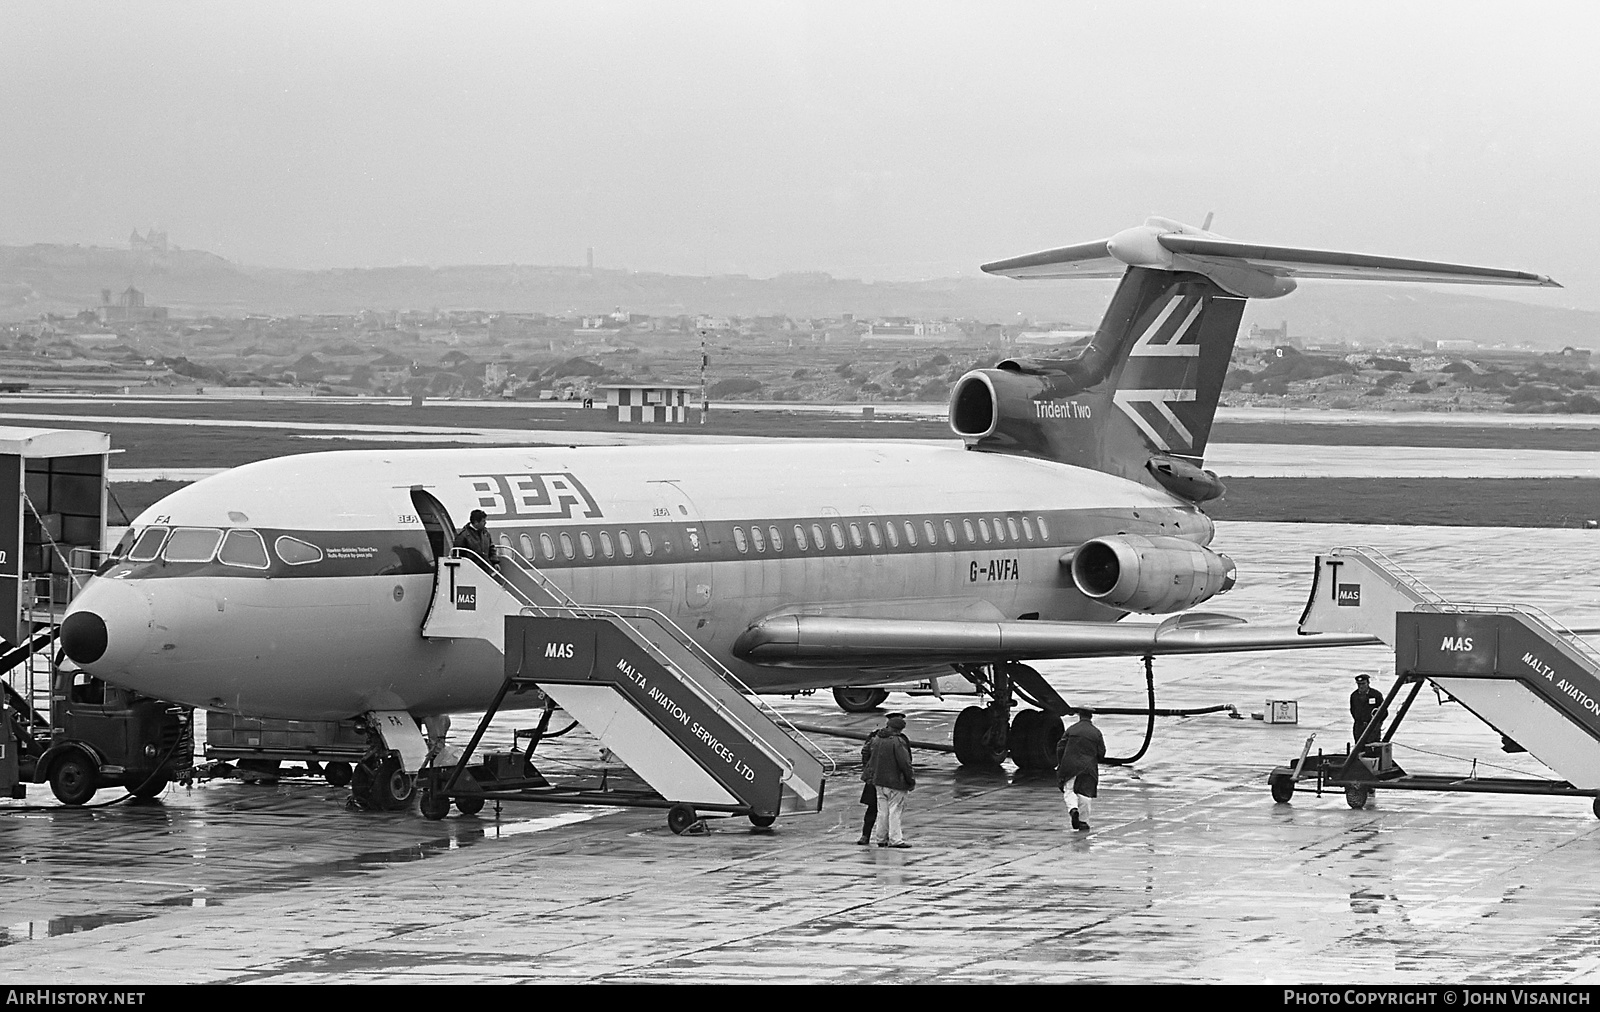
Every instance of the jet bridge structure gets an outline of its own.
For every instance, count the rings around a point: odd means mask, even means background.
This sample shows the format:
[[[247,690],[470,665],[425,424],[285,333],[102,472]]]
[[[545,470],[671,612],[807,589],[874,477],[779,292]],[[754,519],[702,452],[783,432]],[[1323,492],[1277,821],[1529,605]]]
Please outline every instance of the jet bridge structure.
[[[505,657],[505,684],[457,765],[422,771],[422,812],[441,818],[452,798],[463,811],[476,810],[486,800],[553,800],[666,807],[672,830],[683,833],[705,811],[747,816],[756,826],[768,826],[781,814],[820,812],[831,760],[788,721],[753,694],[665,614],[646,608],[581,605],[516,554],[502,551],[499,566],[490,566],[460,548],[438,562],[433,600],[422,631],[427,638],[477,638],[493,644]],[[512,773],[468,764],[490,721],[507,695],[536,686],[645,781],[658,797],[621,798],[616,792],[583,792],[551,787],[530,765]]]
[[[1600,818],[1600,651],[1540,609],[1516,605],[1449,602],[1374,548],[1338,548],[1319,557],[1310,597],[1300,623],[1302,633],[1363,632],[1378,637],[1394,649],[1396,680],[1377,716],[1348,752],[1335,755],[1309,755],[1310,740],[1297,761],[1275,770],[1269,779],[1275,800],[1286,801],[1298,782],[1315,778],[1317,787],[1343,787],[1350,806],[1361,808],[1374,788],[1494,793],[1551,794],[1594,798],[1594,813]],[[1423,684],[1431,684],[1501,735],[1506,752],[1526,751],[1565,780],[1476,776],[1476,767],[1465,777],[1409,774],[1393,761],[1391,742]],[[1392,714],[1385,729],[1384,713]]]

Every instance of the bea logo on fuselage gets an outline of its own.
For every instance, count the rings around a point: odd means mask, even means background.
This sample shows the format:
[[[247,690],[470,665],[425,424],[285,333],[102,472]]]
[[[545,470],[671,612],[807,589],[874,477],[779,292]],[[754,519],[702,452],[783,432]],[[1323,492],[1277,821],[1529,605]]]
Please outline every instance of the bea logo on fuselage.
[[[581,511],[577,515],[586,518],[597,518],[603,515],[594,499],[580,481],[567,471],[546,473],[468,474],[459,476],[470,484],[475,500],[475,507],[483,510],[491,520],[544,520],[573,518],[575,509]]]

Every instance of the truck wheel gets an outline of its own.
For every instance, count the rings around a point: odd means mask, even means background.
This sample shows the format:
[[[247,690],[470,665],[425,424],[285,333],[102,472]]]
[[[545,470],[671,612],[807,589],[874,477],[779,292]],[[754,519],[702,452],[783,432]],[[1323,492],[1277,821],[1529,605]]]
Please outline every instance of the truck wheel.
[[[347,786],[351,781],[353,773],[351,765],[347,762],[331,762],[324,765],[323,770],[324,779],[332,786],[338,788]]]
[[[459,812],[464,815],[471,816],[478,814],[484,807],[485,801],[482,797],[470,796],[458,796],[454,802]]]
[[[130,787],[128,792],[138,799],[149,799],[157,797],[165,791],[169,783],[168,777],[164,774],[157,774]]]
[[[850,713],[865,713],[874,711],[886,700],[889,694],[887,690],[875,688],[851,687],[833,687],[832,693],[837,705],[844,711]]]
[[[1295,783],[1293,777],[1288,774],[1274,774],[1269,779],[1269,785],[1274,802],[1281,804],[1290,802],[1295,790]]]
[[[763,829],[768,828],[774,825],[776,820],[776,815],[764,815],[750,814],[747,818],[754,827]]]
[[[98,788],[99,776],[97,765],[80,752],[73,751],[57,759],[53,765],[50,776],[51,790],[62,804],[72,806],[83,805],[91,799]]]
[[[1365,784],[1352,784],[1345,787],[1345,798],[1350,808],[1359,810],[1365,807],[1370,795],[1370,790]]]

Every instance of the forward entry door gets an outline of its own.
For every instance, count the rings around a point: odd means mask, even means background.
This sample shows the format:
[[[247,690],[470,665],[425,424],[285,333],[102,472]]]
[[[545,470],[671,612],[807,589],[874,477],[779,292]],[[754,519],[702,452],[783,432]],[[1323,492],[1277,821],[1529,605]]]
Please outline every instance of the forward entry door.
[[[683,574],[683,584],[680,589],[681,599],[688,610],[698,612],[710,609],[713,597],[711,559],[714,549],[710,536],[693,502],[674,481],[656,481],[650,483],[655,489],[659,505],[658,520],[671,523],[670,538],[674,568]]]

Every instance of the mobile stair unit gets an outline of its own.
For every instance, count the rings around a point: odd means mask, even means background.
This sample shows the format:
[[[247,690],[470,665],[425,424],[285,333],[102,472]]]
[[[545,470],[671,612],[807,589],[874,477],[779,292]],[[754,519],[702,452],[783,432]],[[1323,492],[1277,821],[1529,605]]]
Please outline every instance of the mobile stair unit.
[[[641,805],[668,808],[668,825],[680,834],[699,820],[699,811],[745,815],[757,826],[769,826],[781,814],[820,812],[831,760],[778,713],[764,704],[666,615],[648,608],[587,606],[576,602],[514,552],[502,552],[499,568],[489,567],[459,548],[438,562],[434,598],[422,630],[427,638],[476,638],[492,643],[505,657],[505,683],[458,763],[451,767],[424,769],[419,779],[424,815],[440,819],[453,799],[463,811],[477,811],[485,800],[527,800]],[[590,732],[655,791],[657,796],[627,796],[615,791],[574,791],[550,786],[530,764],[518,770],[470,764],[471,757],[506,696],[536,687]]]
[[[1396,680],[1382,708],[1356,744],[1346,753],[1310,756],[1310,739],[1297,760],[1273,771],[1268,780],[1275,800],[1287,801],[1297,782],[1314,779],[1318,789],[1341,786],[1351,807],[1361,808],[1374,788],[1467,792],[1565,795],[1593,798],[1594,814],[1600,818],[1600,651],[1539,609],[1503,604],[1450,603],[1374,548],[1340,548],[1319,557],[1310,597],[1300,623],[1301,632],[1367,632],[1394,649]],[[1424,683],[1430,683],[1501,735],[1507,752],[1526,751],[1566,780],[1474,775],[1463,777],[1410,774],[1393,761],[1392,744],[1395,733]],[[1394,714],[1383,728],[1384,713]]]

